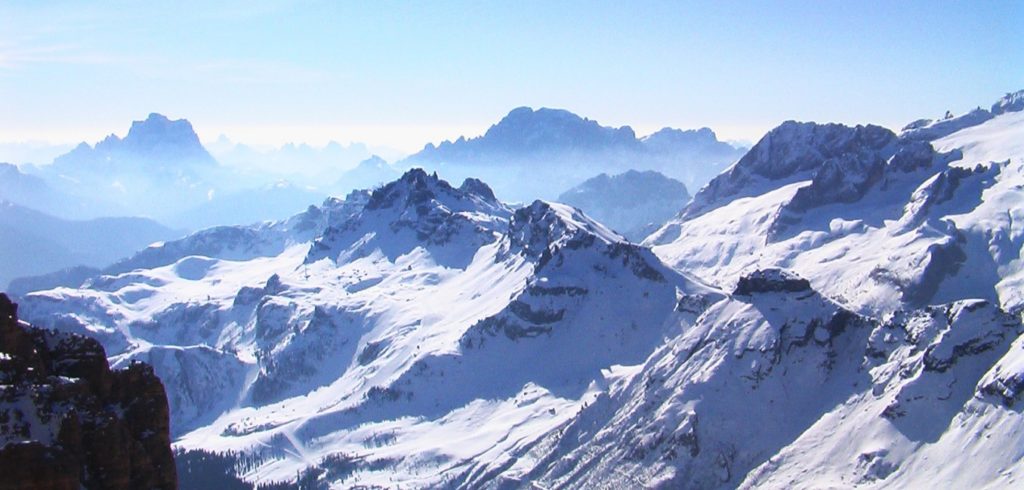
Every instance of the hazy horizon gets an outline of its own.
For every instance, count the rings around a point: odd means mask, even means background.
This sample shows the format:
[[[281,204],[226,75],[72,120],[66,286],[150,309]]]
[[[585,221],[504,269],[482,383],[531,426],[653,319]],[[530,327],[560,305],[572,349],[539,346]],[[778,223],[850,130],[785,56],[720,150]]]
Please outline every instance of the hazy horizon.
[[[0,142],[94,143],[110,133],[123,135],[131,122],[153,112],[190,120],[204,142],[224,135],[245,145],[359,143],[413,153],[428,143],[479,135],[515,106],[563,108],[608,126],[630,126],[643,135],[664,127],[714,129],[722,140],[756,141],[763,133],[785,120],[879,124],[895,129],[915,119],[963,112],[1024,86],[1024,41],[1016,34],[1024,9],[1021,3],[976,5],[917,2],[856,4],[644,3],[633,4],[529,3],[515,6],[450,3],[431,5],[350,5],[313,1],[294,4],[234,2],[213,6],[202,3],[166,6],[111,2],[88,4],[57,2],[0,4],[0,26],[7,34],[0,42],[0,95],[8,104],[0,115]]]

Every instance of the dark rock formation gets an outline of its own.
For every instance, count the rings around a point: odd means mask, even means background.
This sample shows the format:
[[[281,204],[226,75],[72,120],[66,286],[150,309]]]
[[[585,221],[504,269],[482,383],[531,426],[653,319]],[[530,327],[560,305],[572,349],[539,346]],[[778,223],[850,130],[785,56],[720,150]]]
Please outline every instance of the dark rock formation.
[[[896,150],[897,136],[887,129],[873,125],[850,127],[838,124],[803,123],[787,121],[768,133],[732,167],[713,179],[696,194],[682,214],[687,218],[699,216],[739,198],[753,196],[792,183],[811,178],[825,166],[824,174],[818,179],[827,181],[844,180],[848,165],[855,165],[855,171],[869,173],[862,180],[871,181],[870,171],[887,161]]]
[[[779,269],[767,269],[763,270],[757,270],[740,278],[734,291],[734,295],[749,295],[755,293],[786,292],[796,292],[807,291],[811,289],[809,281],[790,272]]]
[[[104,350],[96,340],[76,335],[34,328],[18,321],[16,305],[0,292],[0,489],[126,489],[177,488],[175,465],[170,446],[168,405],[163,385],[147,364],[135,363],[123,370],[110,371]]]

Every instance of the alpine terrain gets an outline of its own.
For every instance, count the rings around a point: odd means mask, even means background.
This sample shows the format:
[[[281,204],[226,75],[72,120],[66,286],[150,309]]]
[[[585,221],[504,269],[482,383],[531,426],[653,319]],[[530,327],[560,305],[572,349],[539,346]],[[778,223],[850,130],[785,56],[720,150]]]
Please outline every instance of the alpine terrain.
[[[371,191],[356,191],[277,222],[205,229],[178,240],[157,243],[101,271],[18,297],[25,320],[98,339],[115,369],[150,363],[168,391],[171,436],[179,455],[216,455],[226,475],[250,484],[287,483],[311,487],[460,488],[1012,488],[1024,479],[1024,261],[1024,92],[1016,92],[986,109],[938,121],[916,121],[898,134],[881,126],[784,122],[699,190],[670,220],[637,245],[572,205],[529,199],[517,207],[501,202],[485,181],[467,178],[458,186],[418,167]],[[525,140],[542,153],[560,142],[517,130],[531,117],[593,136],[617,152],[683,137],[674,133],[638,140],[629,128],[607,129],[565,113],[516,109],[484,137],[428,148],[417,158],[449,161],[517,151]],[[365,168],[389,170],[374,159]]]

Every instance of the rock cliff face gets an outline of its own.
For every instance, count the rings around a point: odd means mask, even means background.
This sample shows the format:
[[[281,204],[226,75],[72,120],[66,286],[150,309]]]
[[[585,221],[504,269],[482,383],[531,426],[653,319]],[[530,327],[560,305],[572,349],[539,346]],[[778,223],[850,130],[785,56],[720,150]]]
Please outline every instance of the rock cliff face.
[[[0,476],[0,489],[76,489],[80,488],[129,489],[171,489],[177,486],[175,466],[170,447],[168,405],[163,386],[150,367],[141,363],[133,363],[127,369],[110,371],[104,350],[97,341],[82,336],[38,329],[17,320],[17,305],[0,292]]]

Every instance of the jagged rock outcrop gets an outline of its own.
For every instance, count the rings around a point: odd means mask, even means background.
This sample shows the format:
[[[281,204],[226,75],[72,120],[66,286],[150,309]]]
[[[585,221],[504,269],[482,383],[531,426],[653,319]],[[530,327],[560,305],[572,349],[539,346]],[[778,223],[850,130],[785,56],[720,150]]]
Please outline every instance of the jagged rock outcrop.
[[[1009,112],[1015,112],[1024,111],[1024,90],[1020,90],[1012,93],[1008,93],[1003,97],[992,105],[990,112],[995,115],[1000,115]]]
[[[896,135],[883,127],[872,125],[850,127],[839,124],[823,124],[786,121],[763,137],[752,149],[727,171],[715,178],[697,193],[682,215],[688,218],[695,217],[722,206],[738,198],[752,196],[783,185],[811,178],[824,167],[834,166],[838,169],[856,163],[859,168],[866,169],[883,165],[888,157],[893,154],[897,141]]]
[[[314,241],[307,256],[307,264],[325,258],[338,258],[341,253],[347,258],[371,253],[378,248],[390,256],[408,251],[417,246],[442,248],[459,236],[468,236],[467,240],[478,245],[495,240],[495,235],[505,228],[510,210],[495,198],[494,194],[487,185],[476,179],[468,179],[457,189],[444,180],[419,168],[415,168],[408,171],[400,178],[373,191],[362,209],[352,215],[352,219],[329,226]]]
[[[809,291],[811,287],[809,281],[789,271],[775,268],[757,270],[747,275],[740,277],[734,291],[734,295],[750,295],[756,293],[779,292],[794,292]]]
[[[177,485],[175,466],[170,446],[168,404],[162,383],[147,364],[133,363],[127,369],[110,371],[104,350],[97,341],[77,335],[39,329],[17,321],[17,307],[4,294],[0,294],[0,476],[0,489],[174,489]]]

